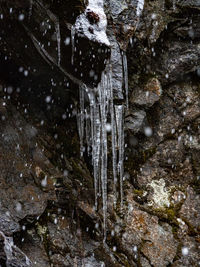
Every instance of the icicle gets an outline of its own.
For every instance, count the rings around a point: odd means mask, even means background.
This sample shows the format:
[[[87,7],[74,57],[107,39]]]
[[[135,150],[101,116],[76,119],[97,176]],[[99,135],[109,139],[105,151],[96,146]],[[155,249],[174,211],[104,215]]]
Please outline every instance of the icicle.
[[[124,109],[123,105],[115,105],[116,118],[117,128],[118,138],[119,156],[118,167],[118,171],[120,178],[120,192],[121,206],[121,210],[123,206],[123,183],[124,167],[123,162],[124,164],[124,125],[123,121],[124,115]]]
[[[71,28],[71,40],[72,50],[71,63],[73,66],[74,62],[74,58],[75,44],[75,28],[73,25]]]
[[[84,134],[85,117],[84,110],[84,96],[85,86],[80,86],[79,89],[80,106],[80,110],[79,123],[79,128],[80,144],[80,152],[81,156],[83,156],[84,148],[83,142]]]
[[[126,54],[123,50],[123,56],[122,54],[123,60],[123,65],[124,79],[124,83],[126,95],[126,107],[128,110],[129,106],[129,102],[128,104],[129,99],[128,98],[128,74],[127,59]]]
[[[111,115],[112,137],[112,155],[113,173],[113,185],[114,203],[114,207],[116,207],[117,197],[116,198],[117,191],[116,193],[117,177],[117,140],[116,135],[117,137],[116,126],[115,112],[114,108],[113,97],[112,77],[112,73],[111,66],[109,66],[109,77],[110,85],[109,83],[110,91],[110,111]]]
[[[99,99],[100,106],[101,124],[101,180],[102,192],[103,212],[103,223],[104,237],[104,241],[105,243],[107,228],[106,230],[107,212],[107,152],[107,132],[106,128],[107,118],[107,110],[106,112],[107,106],[107,96],[108,94],[106,86],[107,80],[105,74],[106,73],[103,73],[102,78],[102,80],[98,87]]]
[[[116,207],[117,196],[116,189],[118,176],[119,176],[121,207],[123,207],[123,182],[124,168],[123,164],[124,158],[124,122],[123,124],[124,109],[124,105],[114,105],[113,100],[112,75],[111,66],[109,63],[106,69],[102,74],[101,81],[96,90],[92,90],[84,86],[80,87],[80,112],[77,117],[79,134],[80,136],[81,154],[83,150],[84,126],[85,127],[86,139],[88,146],[88,152],[90,144],[92,147],[92,159],[94,180],[95,196],[95,207],[97,210],[98,202],[98,197],[102,196],[103,222],[104,243],[106,241],[107,223],[107,163],[108,159],[107,157],[108,153],[107,140],[107,121],[108,115],[110,112],[112,131],[112,152],[113,174],[114,181],[113,185],[114,195],[114,204]],[[84,92],[86,92],[88,96],[90,105],[89,110],[86,108],[86,121],[85,123],[84,112]],[[95,95],[95,91],[98,93]]]
[[[93,143],[92,150],[93,164],[94,178],[95,196],[95,207],[97,211],[97,204],[98,196],[100,196],[100,192],[101,192],[98,187],[99,187],[100,179],[100,166],[101,148],[101,127],[102,127],[100,119],[99,104],[95,103],[93,107],[92,108],[92,114],[93,122],[92,120],[93,135],[92,139]]]
[[[83,147],[83,139],[85,135],[89,153],[90,145],[92,148],[92,159],[95,194],[95,208],[98,209],[98,199],[101,195],[102,200],[103,220],[103,228],[104,244],[106,240],[107,224],[107,175],[108,155],[107,132],[108,128],[107,119],[111,117],[112,153],[113,175],[114,206],[116,206],[117,198],[117,194],[116,189],[119,176],[121,205],[121,209],[123,205],[123,183],[124,167],[123,163],[124,159],[124,125],[123,121],[124,111],[124,105],[119,105],[115,106],[113,102],[114,95],[113,97],[112,79],[116,80],[117,87],[115,89],[117,92],[117,97],[122,100],[123,98],[123,93],[121,81],[124,76],[124,85],[126,93],[126,106],[128,110],[128,78],[127,59],[124,51],[121,57],[120,50],[117,50],[120,67],[121,67],[121,75],[119,76],[115,69],[114,76],[112,73],[111,63],[107,64],[106,68],[102,73],[101,80],[95,91],[86,87],[84,91],[80,89],[80,114],[77,116],[81,147]],[[86,11],[78,17],[75,23],[71,28],[71,41],[72,49],[71,64],[74,65],[74,52],[76,51],[75,42],[75,33],[86,36],[88,39],[108,45],[111,44],[107,38],[106,31],[107,20],[104,11],[104,0],[89,0]],[[100,19],[98,23],[91,26],[91,24],[88,18],[88,11],[96,12]],[[90,104],[88,109],[86,109],[86,121],[84,121],[84,95],[81,95],[83,91],[87,92]],[[141,14],[143,8],[144,2],[143,0],[139,0],[137,7],[137,14]],[[112,49],[111,54],[111,62],[115,62],[116,58],[115,53],[115,49]],[[92,26],[93,31],[89,30]]]
[[[55,24],[56,35],[57,43],[57,59],[58,57],[57,62],[58,66],[60,66],[61,58],[61,42],[60,29],[60,25],[58,20]]]
[[[90,137],[91,132],[90,117],[90,109],[88,108],[86,108],[86,128],[85,130],[86,134],[86,138],[87,148],[88,156],[90,155],[91,139],[91,135]]]

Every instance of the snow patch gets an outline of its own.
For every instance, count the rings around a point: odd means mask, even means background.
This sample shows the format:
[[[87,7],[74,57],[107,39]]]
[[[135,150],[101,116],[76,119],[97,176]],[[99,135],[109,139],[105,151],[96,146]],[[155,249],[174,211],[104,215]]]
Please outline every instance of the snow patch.
[[[102,0],[89,0],[88,6],[87,7],[84,13],[79,16],[78,17],[76,21],[74,26],[76,30],[77,33],[85,35],[89,40],[94,41],[110,46],[110,43],[107,37],[106,32],[107,22],[107,18],[104,12],[104,1]],[[96,22],[92,23],[93,22],[89,21],[88,14],[90,14],[96,18]]]

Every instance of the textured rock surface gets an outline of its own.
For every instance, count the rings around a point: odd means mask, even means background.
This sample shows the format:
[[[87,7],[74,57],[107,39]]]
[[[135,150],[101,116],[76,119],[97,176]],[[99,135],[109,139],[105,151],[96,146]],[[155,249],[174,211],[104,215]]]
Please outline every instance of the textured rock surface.
[[[137,16],[138,1],[105,0],[105,9],[108,21],[107,32],[110,46],[99,44],[75,33],[74,63],[71,62],[72,50],[71,29],[79,14],[83,13],[87,5],[87,1],[62,1],[52,0],[22,1],[0,0],[0,170],[0,266],[34,266],[38,267],[57,266],[106,266],[176,267],[199,266],[200,260],[200,102],[200,5],[198,0],[156,1],[146,0],[141,17]],[[126,50],[129,76],[129,108],[125,117],[125,144],[124,206],[121,210],[119,202],[113,208],[112,167],[109,163],[108,180],[108,232],[106,244],[102,244],[102,209],[94,210],[94,194],[91,159],[86,152],[80,159],[79,142],[76,121],[76,114],[78,106],[78,88],[83,81],[92,88],[99,82],[106,59],[110,58],[113,72],[114,102],[124,104],[123,54]],[[90,14],[90,20],[93,25],[97,18]],[[60,30],[60,38],[58,32],[58,21]],[[111,152],[108,156],[111,163]]]

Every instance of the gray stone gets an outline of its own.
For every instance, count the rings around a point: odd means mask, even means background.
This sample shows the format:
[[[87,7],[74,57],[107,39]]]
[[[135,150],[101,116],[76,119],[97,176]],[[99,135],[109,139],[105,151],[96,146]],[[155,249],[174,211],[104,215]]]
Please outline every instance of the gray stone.
[[[171,228],[168,224],[159,225],[157,217],[151,216],[147,213],[139,210],[134,207],[130,202],[129,205],[129,210],[126,219],[126,226],[124,232],[122,236],[122,244],[129,253],[132,254],[136,245],[138,251],[141,250],[144,255],[149,259],[150,263],[154,266],[165,266],[170,263],[172,263],[175,256],[176,255],[177,243],[174,238],[172,232]],[[143,242],[140,241],[143,240]]]
[[[140,111],[134,111],[126,115],[125,124],[126,129],[132,130],[135,133],[137,133],[143,129],[145,122],[146,116],[146,112],[142,110],[138,110]]]
[[[198,231],[200,228],[200,196],[194,192],[192,188],[188,187],[186,193],[187,196],[185,201],[181,208],[180,213],[179,213],[181,218],[187,223],[191,226]]]

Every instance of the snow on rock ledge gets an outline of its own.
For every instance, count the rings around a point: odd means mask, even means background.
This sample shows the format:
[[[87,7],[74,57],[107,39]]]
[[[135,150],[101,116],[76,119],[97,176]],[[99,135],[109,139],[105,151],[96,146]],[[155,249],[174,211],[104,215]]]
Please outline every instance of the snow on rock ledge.
[[[106,16],[104,12],[104,1],[102,0],[89,0],[88,6],[87,7],[84,13],[79,16],[76,21],[74,27],[76,32],[87,37],[88,39],[92,41],[101,43],[106,45],[109,46],[110,44],[106,34],[107,20]]]

